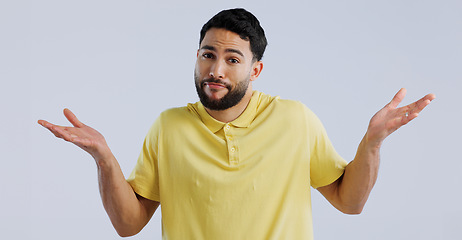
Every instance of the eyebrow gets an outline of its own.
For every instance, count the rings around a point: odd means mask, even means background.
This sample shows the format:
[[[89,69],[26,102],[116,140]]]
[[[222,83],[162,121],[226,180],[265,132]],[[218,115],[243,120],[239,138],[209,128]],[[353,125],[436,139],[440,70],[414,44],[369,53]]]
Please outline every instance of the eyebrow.
[[[225,49],[225,52],[230,52],[235,53],[242,56],[243,58],[244,56],[244,55],[240,50],[234,49]],[[208,45],[205,45],[200,48],[201,49],[209,50],[214,51],[216,51],[216,48],[212,46]]]

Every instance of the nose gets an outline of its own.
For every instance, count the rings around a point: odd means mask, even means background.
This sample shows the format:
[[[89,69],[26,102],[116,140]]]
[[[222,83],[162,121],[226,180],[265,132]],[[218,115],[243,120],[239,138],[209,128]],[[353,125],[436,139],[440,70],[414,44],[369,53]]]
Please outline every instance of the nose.
[[[219,79],[223,79],[225,78],[225,74],[224,73],[225,67],[223,63],[220,62],[222,61],[216,61],[211,67],[209,75],[212,77]]]

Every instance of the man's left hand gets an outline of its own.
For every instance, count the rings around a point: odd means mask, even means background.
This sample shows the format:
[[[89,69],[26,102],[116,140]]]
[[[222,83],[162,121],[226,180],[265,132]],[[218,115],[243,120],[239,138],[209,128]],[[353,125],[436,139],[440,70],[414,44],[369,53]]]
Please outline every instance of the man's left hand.
[[[374,115],[370,121],[366,135],[366,140],[370,145],[368,146],[379,147],[385,138],[402,126],[407,124],[418,116],[420,112],[436,98],[434,94],[429,94],[415,102],[399,108],[396,108],[406,95],[406,89],[402,88],[398,92],[388,104]]]

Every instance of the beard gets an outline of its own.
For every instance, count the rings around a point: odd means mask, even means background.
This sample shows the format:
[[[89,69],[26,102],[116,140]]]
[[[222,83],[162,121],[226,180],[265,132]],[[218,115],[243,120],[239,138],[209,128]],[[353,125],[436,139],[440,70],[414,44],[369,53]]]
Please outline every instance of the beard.
[[[211,110],[220,111],[228,109],[238,104],[246,94],[249,84],[250,80],[250,76],[243,80],[238,82],[238,83],[233,90],[231,85],[213,77],[201,80],[200,80],[196,73],[194,74],[196,89],[197,93],[202,104],[207,108]],[[204,90],[204,85],[208,82],[218,83],[224,85],[228,89],[228,93],[224,96],[218,100],[210,99],[207,95]]]

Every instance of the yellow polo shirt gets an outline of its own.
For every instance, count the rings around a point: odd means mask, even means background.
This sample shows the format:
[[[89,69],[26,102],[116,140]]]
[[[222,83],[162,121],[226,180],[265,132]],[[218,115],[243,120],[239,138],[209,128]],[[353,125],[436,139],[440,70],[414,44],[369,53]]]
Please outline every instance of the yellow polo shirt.
[[[218,122],[208,114],[201,103],[189,104],[185,107],[170,109],[161,114],[148,132],[136,166],[128,180],[135,192],[144,197],[161,203],[163,239],[183,240],[188,239],[224,240],[295,239],[312,239],[312,222],[310,192],[310,185],[315,188],[330,184],[341,176],[347,163],[336,153],[321,123],[315,115],[300,102],[285,100],[255,91],[247,108],[237,119],[229,123]]]

